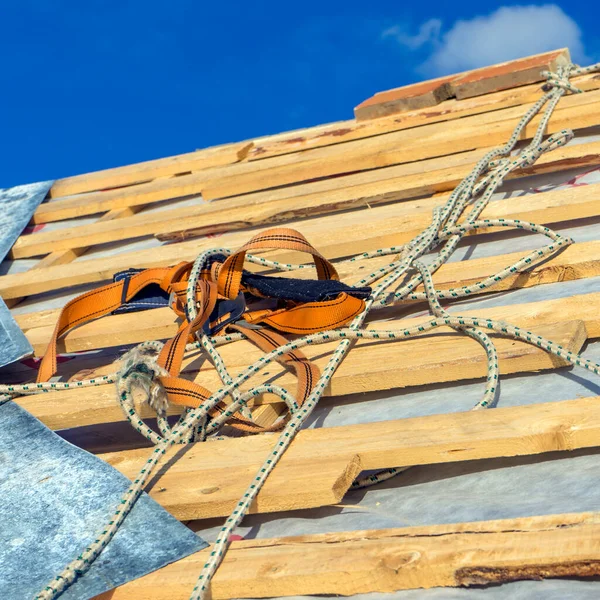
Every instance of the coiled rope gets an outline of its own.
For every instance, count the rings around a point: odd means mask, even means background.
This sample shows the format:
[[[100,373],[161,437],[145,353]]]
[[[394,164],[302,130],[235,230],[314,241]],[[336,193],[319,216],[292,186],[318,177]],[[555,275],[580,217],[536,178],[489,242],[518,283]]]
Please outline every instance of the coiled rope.
[[[0,405],[18,395],[115,383],[119,402],[131,425],[154,444],[155,448],[122,499],[111,520],[91,544],[36,596],[36,600],[50,600],[57,597],[79,576],[83,573],[108,544],[131,509],[160,460],[171,445],[212,439],[237,409],[251,417],[247,404],[253,398],[266,392],[278,395],[289,406],[290,418],[273,445],[273,449],[220,531],[191,595],[191,600],[206,598],[211,580],[225,554],[231,534],[243,518],[269,475],[319,401],[331,378],[350,348],[352,341],[362,339],[389,341],[408,339],[443,326],[449,327],[474,339],[482,345],[487,357],[488,371],[484,394],[474,410],[494,406],[497,400],[499,373],[497,351],[487,332],[533,344],[575,365],[600,375],[600,365],[587,360],[542,337],[503,322],[470,317],[452,316],[440,305],[440,300],[465,297],[488,289],[512,274],[554,255],[573,241],[545,227],[517,220],[478,219],[494,193],[512,171],[532,164],[543,154],[566,144],[574,136],[572,131],[564,130],[541,141],[556,105],[564,94],[581,92],[568,81],[570,77],[600,70],[600,63],[585,68],[568,65],[556,73],[544,72],[547,81],[543,88],[546,93],[525,113],[505,146],[488,152],[453,192],[445,205],[434,209],[431,224],[406,245],[360,254],[349,261],[365,260],[377,256],[400,254],[393,261],[364,278],[358,285],[369,285],[377,282],[363,312],[346,328],[312,334],[289,342],[264,355],[236,377],[231,377],[217,349],[220,345],[245,338],[239,333],[211,338],[202,333],[197,334],[198,341],[187,346],[186,351],[200,349],[207,353],[225,386],[216,392],[199,408],[187,409],[171,429],[164,414],[158,413],[159,435],[144,424],[134,407],[132,389],[141,386],[151,400],[156,388],[155,378],[162,370],[154,360],[164,345],[160,342],[144,342],[126,356],[122,370],[104,377],[71,383],[52,382],[27,385],[0,386]],[[498,227],[515,228],[544,235],[552,241],[494,275],[474,284],[441,292],[435,289],[431,275],[449,259],[459,243],[470,231]],[[265,384],[241,392],[240,387],[262,369],[288,352],[307,346],[335,341],[339,343],[307,400],[300,407],[292,394],[280,386]],[[393,330],[372,330],[362,328],[369,313],[404,300],[427,300],[433,316],[428,322],[407,329]],[[221,248],[201,253],[192,266],[187,291],[187,310],[190,321],[196,317],[196,287],[208,259],[215,254],[230,254],[230,250]],[[510,156],[525,128],[546,105],[532,142],[514,156]],[[397,467],[355,481],[354,487],[364,487],[387,479],[405,470]],[[246,260],[278,270],[292,270],[309,266],[287,264],[247,255]],[[234,400],[221,415],[209,421],[209,412],[229,395]],[[426,264],[421,258],[439,246],[439,251],[433,262]],[[459,224],[460,216],[471,205],[470,211]],[[425,291],[415,291],[421,283]]]

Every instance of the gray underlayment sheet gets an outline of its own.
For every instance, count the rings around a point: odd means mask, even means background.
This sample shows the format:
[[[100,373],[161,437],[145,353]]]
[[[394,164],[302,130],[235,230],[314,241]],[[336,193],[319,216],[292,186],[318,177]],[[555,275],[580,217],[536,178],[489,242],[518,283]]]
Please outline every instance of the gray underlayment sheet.
[[[10,312],[4,301],[0,297],[0,367],[4,366],[21,359],[33,353],[33,348],[10,313]]]
[[[53,182],[48,181],[5,189],[0,189],[0,262],[5,258],[12,246],[29,222],[34,212],[46,196]],[[3,300],[0,297],[0,367],[11,363],[32,353],[33,349],[10,314]]]
[[[113,514],[130,482],[112,467],[98,458],[66,442],[15,403],[9,402],[0,408],[0,600],[30,600],[95,538]],[[85,575],[77,581],[61,596],[61,600],[86,600],[204,548],[207,544],[144,493],[125,520],[115,537]]]

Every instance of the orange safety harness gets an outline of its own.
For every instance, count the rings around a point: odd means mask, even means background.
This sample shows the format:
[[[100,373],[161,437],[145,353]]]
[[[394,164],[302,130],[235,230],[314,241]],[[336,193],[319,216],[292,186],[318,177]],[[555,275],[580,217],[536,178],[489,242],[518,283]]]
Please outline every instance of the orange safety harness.
[[[346,324],[365,309],[365,300],[345,291],[339,293],[336,298],[313,302],[284,302],[284,307],[250,310],[251,298],[259,299],[266,297],[254,288],[243,284],[242,277],[247,251],[267,249],[283,249],[304,252],[312,255],[319,280],[340,280],[335,267],[326,259],[298,232],[292,229],[276,228],[258,234],[223,262],[215,261],[201,272],[195,290],[197,316],[189,321],[185,307],[192,262],[182,262],[171,267],[146,269],[127,278],[85,293],[67,303],[61,313],[39,368],[37,383],[47,382],[57,371],[57,340],[74,328],[109,314],[123,306],[151,284],[157,285],[170,296],[170,307],[183,320],[176,335],[166,342],[158,356],[157,363],[169,374],[156,377],[164,389],[170,403],[190,408],[198,407],[211,396],[210,392],[200,385],[179,376],[187,344],[194,341],[195,335],[211,318],[218,302],[237,299],[242,292],[247,300],[241,317],[246,324],[261,324],[270,328],[241,327],[228,321],[229,314],[220,315],[216,322],[209,323],[213,328],[219,326],[219,322],[227,322],[225,327],[242,333],[252,343],[266,353],[288,342],[278,331],[303,335],[337,328]],[[282,355],[278,361],[293,370],[297,378],[296,400],[300,406],[308,397],[320,374],[319,370],[299,349]],[[272,430],[258,425],[236,412],[229,424],[248,433]],[[220,404],[213,411],[213,416],[225,410],[227,405]],[[274,428],[281,428],[284,420]]]

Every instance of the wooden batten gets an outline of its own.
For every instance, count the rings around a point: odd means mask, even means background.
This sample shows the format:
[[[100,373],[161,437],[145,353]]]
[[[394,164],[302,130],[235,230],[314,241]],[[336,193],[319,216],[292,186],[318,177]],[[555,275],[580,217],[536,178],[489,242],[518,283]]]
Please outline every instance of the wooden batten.
[[[51,198],[58,198],[93,191],[127,186],[163,177],[167,177],[233,163],[245,158],[252,146],[252,142],[242,142],[224,146],[216,147],[189,153],[106,170],[57,180],[52,187],[50,192]]]
[[[527,455],[594,447],[600,444],[600,406],[598,397],[568,401],[421,417],[349,426],[313,429],[300,432],[259,494],[251,510],[261,513],[304,509],[339,503],[360,471]],[[168,451],[164,462],[173,461],[172,467],[153,481],[149,494],[180,520],[202,519],[228,515],[244,492],[250,479],[268,456],[275,442],[274,436],[255,436],[250,438],[233,439],[207,444],[196,444],[183,452],[176,448]],[[149,456],[148,448],[99,455],[129,478],[134,479]],[[435,434],[440,431],[446,432],[443,437]]]
[[[252,161],[314,148],[332,145],[383,134],[440,122],[445,122],[534,102],[540,98],[540,84],[536,83],[461,100],[451,99],[442,102],[434,109],[429,107],[363,121],[349,120],[271,136],[254,140],[254,145],[248,153],[247,160]],[[596,73],[574,77],[571,81],[580,89],[587,92],[596,89],[600,86],[600,80]]]
[[[77,226],[63,230],[59,238],[52,232],[40,232],[19,238],[13,247],[11,254],[15,259],[39,255],[54,251],[137,238],[145,236],[194,230],[196,234],[218,233],[269,224],[274,224],[302,218],[411,198],[452,189],[472,169],[472,163],[467,164],[463,162],[460,168],[448,167],[429,173],[419,173],[406,177],[382,172],[383,179],[376,180],[368,174],[366,182],[344,187],[345,181],[339,181],[339,187],[331,190],[327,193],[311,191],[305,195],[271,199],[258,197],[252,204],[244,197],[154,213],[142,214],[108,222]],[[545,155],[531,167],[514,172],[510,178],[514,178],[551,171],[555,172],[595,163],[600,153],[600,141],[588,145],[570,146]]]
[[[453,336],[430,336],[395,342],[375,344],[360,341],[336,372],[324,396],[337,396],[485,377],[487,373],[487,363],[481,347],[470,339],[457,334]],[[15,401],[53,429],[58,429],[124,420],[125,416],[117,404],[112,385],[50,392],[39,395],[18,397]],[[517,305],[523,311],[512,319],[520,326],[554,341],[577,353],[588,337],[599,337],[600,318],[596,316],[600,294],[579,297],[579,302],[589,304],[588,320],[554,322],[558,313],[566,319],[577,311],[577,305],[564,301],[551,301]],[[502,374],[532,372],[566,366],[565,362],[535,346],[509,339],[496,339]],[[260,357],[260,352],[248,342],[240,341],[222,347],[221,353],[233,378]],[[210,390],[218,390],[222,384],[214,369],[196,354],[184,360],[183,375],[196,381]],[[251,379],[243,388],[273,381],[285,387],[294,383],[293,376],[277,364],[271,364]],[[306,355],[322,367],[336,347],[336,342],[305,349]],[[372,324],[375,329],[396,329],[423,323],[423,318],[392,321]],[[482,318],[505,319],[515,306],[475,312]],[[153,416],[152,410],[142,406],[141,414],[144,419]],[[115,366],[95,372],[93,376],[114,372]],[[261,402],[279,402],[279,398],[265,395]],[[181,410],[174,407],[171,414],[178,414]]]
[[[216,600],[319,594],[342,595],[438,587],[465,587],[553,577],[594,577],[600,573],[600,516],[597,512],[538,516],[503,520],[378,530],[362,531],[233,542],[211,586],[211,597]],[[209,548],[100,596],[96,600],[187,600],[210,553]]]
[[[432,210],[447,201],[447,195],[432,198],[368,207],[345,213],[342,220],[335,214],[304,220],[289,221],[286,226],[300,228],[309,240],[313,240],[327,258],[334,259],[380,248],[400,245],[410,240],[429,224]],[[6,300],[24,293],[31,295],[82,284],[111,280],[113,273],[130,268],[166,267],[182,260],[194,260],[199,252],[219,245],[234,248],[239,247],[258,230],[231,232],[217,239],[207,238],[145,250],[117,254],[108,261],[104,258],[92,259],[63,266],[54,266],[12,275],[0,276],[0,293]],[[491,203],[482,214],[484,218],[521,219],[543,224],[549,224],[594,217],[600,214],[600,201],[597,190],[599,186],[595,184],[537,194],[532,196],[511,198]],[[283,262],[296,262],[300,256],[285,251],[271,252],[270,257]],[[582,161],[600,160],[600,143],[595,147],[585,147]],[[357,226],[361,231],[361,241],[353,239]]]
[[[359,121],[383,117],[416,109],[434,106],[450,98],[464,99],[509,89],[545,80],[542,71],[556,72],[558,68],[571,63],[569,50],[565,48],[470,71],[464,73],[447,76],[378,93],[363,102],[354,109],[355,118]]]

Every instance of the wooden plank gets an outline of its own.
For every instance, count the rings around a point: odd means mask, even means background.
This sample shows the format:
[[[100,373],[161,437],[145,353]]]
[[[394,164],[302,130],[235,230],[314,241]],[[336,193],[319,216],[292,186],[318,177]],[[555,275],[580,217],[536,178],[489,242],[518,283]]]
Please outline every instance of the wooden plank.
[[[325,193],[310,193],[306,195],[267,201],[257,198],[255,204],[251,204],[243,197],[189,207],[133,216],[118,221],[73,227],[62,231],[59,238],[52,232],[41,232],[19,238],[13,246],[12,257],[21,258],[84,245],[94,245],[145,236],[193,230],[196,234],[222,232],[266,224],[277,223],[303,217],[338,212],[345,210],[424,195],[453,188],[471,171],[472,163],[458,168],[454,167],[440,170],[433,173],[419,173],[408,177],[386,178],[374,183],[369,176],[366,183],[335,189]],[[598,160],[600,141],[592,144],[568,146],[544,156],[533,166],[512,173],[509,178],[521,177],[550,171],[554,172],[592,163]]]
[[[529,287],[550,283],[575,280],[600,275],[600,240],[570,245],[549,260],[537,265],[533,265],[527,270],[510,276],[495,285],[490,292]],[[434,275],[434,282],[440,291],[472,284],[487,277],[516,262],[525,255],[525,251],[468,260],[469,271],[465,272],[465,261],[458,261],[444,264]],[[393,256],[375,258],[364,261],[337,263],[337,269],[341,279],[352,285],[358,283],[365,275],[386,265],[392,260]],[[52,309],[38,312],[16,315],[15,320],[23,331],[41,327],[53,328],[60,313],[60,309]],[[314,271],[305,269],[283,273],[284,276],[310,279],[314,278]],[[292,261],[296,258],[294,253],[285,253],[266,254],[281,261]],[[364,248],[361,244],[354,243],[354,250]],[[259,269],[248,264],[249,269]],[[534,200],[540,198],[533,195]]]
[[[432,209],[447,201],[447,196],[403,202],[315,218],[289,222],[288,226],[297,228],[316,244],[320,251],[329,259],[401,244],[411,239],[429,223]],[[194,260],[200,251],[218,246],[238,248],[260,229],[226,234],[217,240],[210,238],[114,255],[109,262],[105,257],[75,263],[67,267],[50,267],[35,273],[27,272],[0,277],[0,295],[6,299],[25,294],[36,294],[71,286],[110,280],[114,272],[130,268],[145,268],[171,265],[183,260]],[[486,218],[518,218],[548,225],[554,223],[597,216],[600,212],[600,196],[595,185],[591,185],[519,197],[509,198],[489,204],[482,216]],[[296,262],[301,256],[281,251],[271,255],[274,259]],[[592,151],[584,155],[600,157],[600,144],[595,155]],[[361,230],[361,240],[355,240],[357,228]]]
[[[377,168],[470,150],[505,143],[518,121],[518,116],[497,122],[469,124],[459,121],[427,139],[422,127],[383,135],[376,138],[355,141],[292,155],[297,160],[260,170],[253,169],[254,162],[239,166],[233,172],[208,182],[202,191],[203,197],[208,200],[239,195],[259,190],[297,183],[303,181]],[[549,123],[547,133],[555,133],[566,128],[579,129],[597,125],[600,120],[600,112],[597,101],[600,92],[590,92],[565,98],[561,109],[555,111]],[[534,134],[541,117],[537,116],[528,126],[520,139],[528,139]],[[520,107],[520,117],[524,110]]]
[[[358,343],[341,364],[324,395],[331,396],[477,378],[487,375],[485,357],[479,345],[466,337],[437,335],[394,343],[380,344]],[[90,388],[50,392],[38,395],[18,397],[15,401],[52,429],[62,429],[124,420],[124,416],[116,401],[114,387],[107,385]],[[586,339],[585,329],[578,320],[556,325],[557,316],[568,320],[574,312],[566,302],[561,305],[555,302],[556,312],[539,307],[540,316],[535,311],[541,303],[533,303],[535,308],[529,310],[534,315],[516,318],[519,323],[577,352]],[[497,339],[497,345],[502,373],[525,372],[556,368],[565,364],[536,347],[505,339]],[[263,354],[247,342],[241,341],[223,347],[219,350],[233,377]],[[197,354],[185,360],[183,372],[212,391],[223,386],[211,368]],[[267,381],[294,388],[294,377],[277,364],[271,364],[243,388]],[[306,354],[322,367],[337,344],[332,343],[305,349]],[[141,418],[150,418],[154,414],[139,402]],[[377,324],[391,328],[402,326],[404,319]],[[267,403],[279,402],[279,398],[265,395],[260,402]],[[501,315],[505,311],[492,309],[482,316]],[[405,320],[412,325],[422,319]],[[112,365],[104,371],[112,372],[117,367]],[[171,414],[177,414],[181,410],[173,407]],[[594,297],[596,308],[600,300]]]
[[[377,93],[354,108],[355,120],[361,121],[383,117],[398,113],[434,106],[453,97],[451,82],[456,76],[451,75],[415,83]]]
[[[600,275],[600,240],[572,244],[549,260],[531,267],[526,271],[514,274],[495,284],[491,292],[530,287],[551,283],[581,279]],[[441,291],[473,284],[516,262],[524,256],[524,251],[468,260],[468,271],[465,270],[465,261],[458,261],[444,264],[434,275],[435,286]],[[394,257],[393,256],[375,258],[365,261],[338,263],[337,267],[340,278],[350,284],[355,284],[367,274],[387,265]],[[27,313],[15,316],[15,320],[23,331],[41,327],[54,327],[61,309],[51,309],[34,313]],[[283,273],[284,276],[309,279],[314,278],[314,271],[305,269]],[[294,260],[295,256],[291,253],[275,253],[273,258],[286,261]]]
[[[306,509],[340,502],[360,471],[405,466],[425,465],[513,456],[520,456],[595,447],[600,444],[600,406],[598,397],[568,401],[419,417],[365,424],[305,430],[300,432],[275,469],[249,511],[259,513]],[[253,475],[272,451],[274,436],[254,436],[188,446],[183,452],[180,447],[169,450],[164,461],[171,466],[154,479],[149,494],[179,520],[202,519],[229,515],[244,492]],[[134,479],[148,458],[149,449],[144,448],[99,455],[130,479]]]
[[[59,199],[53,202],[42,205],[43,209],[36,211],[32,219],[34,223],[46,223],[95,214],[108,210],[114,210],[145,205],[185,196],[199,195],[205,183],[216,169],[208,169],[174,178],[159,178],[143,183],[125,188],[120,188],[97,192],[84,193]]]
[[[452,99],[444,101],[434,109],[426,108],[386,117],[364,121],[348,120],[310,128],[288,132],[254,140],[254,145],[249,152],[247,160],[258,160],[308,149],[330,145],[439,122],[453,120],[491,111],[518,106],[538,100],[540,96],[540,85],[534,84],[460,100]],[[600,77],[596,73],[576,77],[572,79],[573,84],[585,91],[597,89],[600,85]]]
[[[97,190],[126,186],[158,178],[234,163],[244,158],[252,146],[252,142],[242,142],[210,148],[193,152],[95,172],[87,174],[64,178],[56,181],[52,187],[50,193],[51,197],[55,198]]]
[[[486,126],[515,125],[523,116],[527,109],[540,99],[540,89],[536,96],[532,97],[531,101],[523,105],[517,105],[477,114],[464,115],[460,120],[449,122],[427,123],[423,125],[402,130],[389,132],[381,131],[375,136],[371,136],[336,144],[332,147],[315,148],[287,154],[276,159],[267,159],[229,166],[230,172],[237,174],[271,170],[272,166],[280,166],[297,164],[316,159],[328,159],[344,149],[351,157],[358,152],[375,151],[393,144],[406,145],[410,142],[417,143],[428,143],[444,138],[452,132],[456,134],[472,135],[479,129]],[[599,94],[597,89],[590,89],[588,93],[564,96],[554,111],[555,117],[564,111],[572,112],[576,107],[580,109],[597,102]],[[432,153],[430,157],[442,155],[439,153]],[[463,105],[467,105],[473,100],[467,100]],[[505,137],[501,143],[507,142]],[[381,123],[387,122],[382,119]]]
[[[539,265],[532,265],[528,271],[515,274],[496,284],[492,291],[527,287],[560,281],[569,281],[599,275],[598,255],[600,248],[599,240],[569,246],[546,263]],[[524,256],[524,251],[469,260],[469,274],[465,273],[465,261],[459,261],[444,264],[434,275],[434,281],[438,289],[443,290],[473,283],[501,270]],[[352,285],[356,283],[366,275],[386,265],[394,258],[390,255],[357,262],[343,262],[336,265],[341,279]],[[23,331],[40,327],[54,327],[61,309],[50,309],[37,312],[15,315],[15,320]],[[314,279],[314,271],[306,269],[282,273],[281,275],[303,279]],[[296,256],[292,253],[283,253],[265,254],[278,260],[293,261]],[[246,268],[253,270],[263,270],[249,263]],[[360,243],[354,243],[354,250],[363,248]],[[353,227],[359,226],[360,221]]]
[[[328,211],[334,211],[339,203],[350,209],[361,207],[374,207],[379,203],[410,199],[450,191],[470,172],[473,166],[485,153],[487,149],[459,153],[451,156],[415,162],[306,183],[300,185],[250,193],[238,198],[245,206],[250,225],[255,224],[253,213],[259,209],[258,204],[265,205],[271,202],[295,199],[297,216],[310,217],[320,213],[318,198],[332,206]],[[586,144],[568,146],[543,157],[533,166],[515,171],[507,179],[514,179],[549,172],[555,173],[569,169],[586,166],[597,166],[600,156],[600,144],[593,142]],[[157,237],[169,239],[176,239],[194,234],[194,227],[186,228],[182,231]],[[218,206],[237,207],[236,198],[219,201]],[[292,202],[282,203],[279,208],[284,212],[290,212],[293,208]],[[241,220],[242,216],[238,215],[236,220]]]
[[[42,223],[78,217],[117,208],[152,203],[185,196],[197,195],[201,193],[207,181],[224,176],[231,177],[242,171],[247,172],[284,165],[303,157],[306,153],[300,153],[294,156],[285,156],[249,165],[237,165],[226,167],[207,169],[172,179],[160,179],[122,189],[116,189],[77,195],[56,200],[50,203],[46,203],[37,210],[33,217],[34,223]],[[427,165],[423,165],[423,169],[432,168]],[[427,133],[422,130],[422,137]],[[446,159],[445,166],[449,166]]]
[[[487,376],[487,365],[484,353],[476,342],[458,334],[451,334],[447,336],[437,335],[421,339],[405,340],[396,344],[381,344],[357,343],[336,372],[326,392],[327,396],[336,396],[409,387],[436,383],[465,380]],[[563,362],[532,346],[505,339],[498,339],[496,344],[500,359],[501,373],[514,373],[544,370],[564,366]],[[570,348],[577,352],[586,339],[585,329],[576,321],[533,326],[534,331]],[[223,347],[220,352],[233,378],[264,354],[247,342],[241,341]],[[296,380],[294,376],[275,364],[255,375],[246,387],[271,382],[293,389]],[[336,342],[305,349],[305,354],[318,366],[323,369],[337,346]],[[221,380],[211,366],[202,361],[195,379],[209,390],[222,388]],[[554,314],[554,320],[564,319],[564,315]],[[385,325],[389,326],[389,321],[378,325]],[[397,321],[395,327],[402,327]]]
[[[168,308],[147,311],[142,321],[137,314],[113,315],[84,325],[67,334],[59,344],[59,351],[71,352],[140,342],[149,339],[165,339],[175,334],[178,326],[175,314]],[[572,245],[549,261],[534,266],[526,273],[520,273],[508,278],[490,291],[505,290],[596,276],[600,273],[600,263],[598,257],[598,241]],[[524,256],[524,251],[510,254],[445,264],[435,275],[434,280],[440,290],[469,285],[483,278],[490,276]],[[43,311],[37,320],[35,315],[17,315],[17,322],[21,328],[27,331],[27,336],[37,355],[43,353],[52,334],[59,311],[52,313]],[[391,258],[384,258],[341,264],[339,270],[341,278],[351,284],[357,282],[367,274],[388,263]],[[312,271],[302,270],[292,274],[309,279],[315,275]],[[464,269],[468,263],[468,272]]]
[[[161,179],[123,189],[119,189],[78,195],[58,200],[44,205],[44,210],[38,210],[33,218],[36,223],[48,222],[77,217],[125,206],[145,205],[174,198],[201,194],[205,183],[216,170],[212,169],[172,179]],[[386,173],[387,177],[423,173],[428,171],[476,162],[480,156],[481,152],[468,152],[455,156],[440,158],[402,165],[393,172]],[[278,198],[285,198],[327,189],[335,189],[340,187],[340,181],[327,180],[289,189],[285,189],[265,194],[258,200]],[[354,175],[343,180],[345,186],[355,185],[356,181],[365,184],[365,180]],[[253,198],[245,197],[246,203],[251,204]]]
[[[527,57],[481,68],[459,74],[451,75],[380,92],[364,101],[354,109],[355,119],[359,121],[378,118],[410,110],[434,106],[447,99],[453,97],[460,99],[477,96],[542,81],[545,79],[540,73],[544,70],[555,72],[559,66],[565,66],[571,62],[568,48]]]
[[[38,271],[52,266],[68,264],[72,263],[75,259],[84,254],[89,248],[85,246],[77,248],[54,251],[47,255],[29,270],[32,271]],[[137,206],[132,208],[114,209],[108,212],[101,217],[97,222],[104,222],[132,216],[139,210]],[[24,297],[16,297],[4,301],[10,309],[24,299]]]
[[[556,72],[559,67],[565,67],[571,63],[570,53],[567,47],[559,50],[548,52],[474,70],[460,75],[452,79],[451,86],[453,93],[458,100],[531,83],[545,81],[542,71],[546,70]]]
[[[600,574],[600,516],[597,512],[540,516],[501,520],[380,530],[360,531],[233,542],[211,584],[211,596],[214,600],[324,594],[341,595],[437,587],[454,587],[505,583],[511,581],[558,577],[588,577]],[[187,600],[210,553],[210,547],[99,596],[98,600]]]
[[[391,136],[385,135],[369,140],[362,140],[329,148],[324,148],[277,157],[257,163],[241,163],[185,175],[169,181],[153,181],[127,188],[86,194],[63,199],[42,205],[34,216],[34,222],[39,223],[76,217],[122,207],[156,202],[179,197],[203,193],[206,199],[214,199],[207,187],[211,182],[226,179],[238,180],[247,176],[258,177],[264,170],[268,176],[258,190],[273,186],[269,184],[272,172],[280,168],[290,168],[308,161],[332,162],[343,148],[349,157],[354,153],[360,156],[377,154],[388,148],[394,150],[399,146],[406,149],[418,144],[419,148],[430,147],[430,152],[416,157],[406,155],[404,159],[395,162],[404,163],[420,159],[452,154],[462,150],[446,143],[445,150],[439,152],[439,137],[448,137],[448,127],[443,123],[394,134],[397,138],[390,147]],[[510,108],[461,120],[460,127],[466,131],[459,135],[466,145],[465,150],[484,147],[493,142],[487,142],[478,133],[492,123],[504,122],[511,123],[522,116],[524,107]],[[578,107],[597,101],[596,95],[585,94],[566,99],[571,103],[566,105],[561,103],[557,109],[557,114],[566,109]],[[352,171],[362,171],[370,167],[363,161]],[[468,140],[470,135],[479,142],[469,146]],[[298,183],[304,179],[315,178],[301,176],[290,183]],[[451,137],[457,137],[460,131]],[[388,165],[396,163],[392,160]]]

